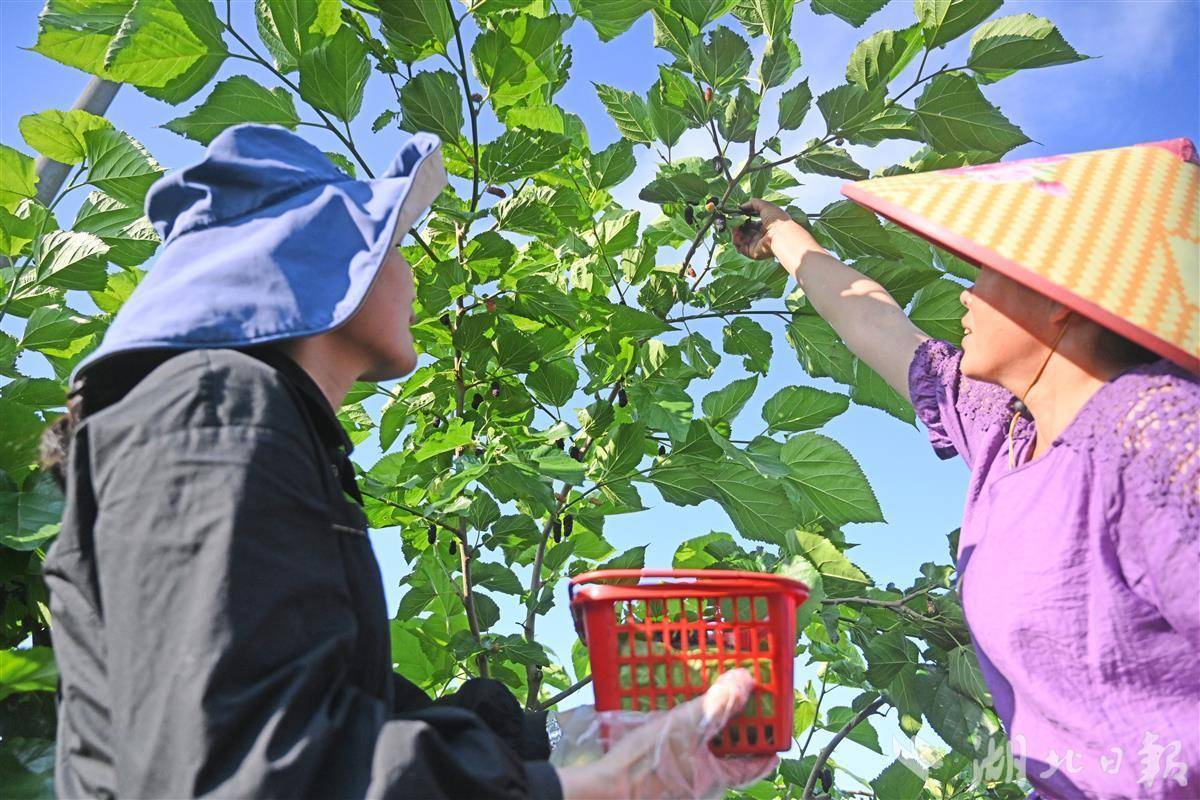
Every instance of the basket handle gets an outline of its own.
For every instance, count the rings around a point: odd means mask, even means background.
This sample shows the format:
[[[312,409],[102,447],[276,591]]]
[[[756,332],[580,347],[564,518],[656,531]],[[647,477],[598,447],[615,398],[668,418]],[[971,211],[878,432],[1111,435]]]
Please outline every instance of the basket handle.
[[[592,571],[580,574],[571,580],[568,586],[569,600],[573,601],[577,586],[598,580],[613,579],[668,578],[682,578],[736,580],[754,581],[760,583],[789,586],[807,593],[810,588],[801,582],[787,577],[766,573],[732,570],[684,569],[645,568],[647,569],[616,569]]]

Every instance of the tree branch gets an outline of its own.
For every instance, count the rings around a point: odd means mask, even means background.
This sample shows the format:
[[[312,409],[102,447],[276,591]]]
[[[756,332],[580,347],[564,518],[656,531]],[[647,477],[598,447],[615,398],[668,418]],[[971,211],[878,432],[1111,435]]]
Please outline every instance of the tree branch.
[[[479,188],[479,176],[480,168],[479,161],[478,110],[472,99],[466,64],[465,51],[461,35],[460,22],[455,16],[451,0],[446,0],[447,9],[453,21],[454,33],[459,59],[459,64],[454,66],[461,80],[465,99],[470,115],[473,159],[472,184],[472,197],[470,207],[472,213],[476,211],[480,197]]]
[[[870,703],[857,713],[835,734],[833,738],[819,753],[806,782],[801,800],[813,800],[813,790],[817,777],[834,750],[840,743],[855,727],[872,714],[886,702],[886,697],[882,695]]]
[[[544,702],[539,704],[537,710],[547,710],[578,691],[592,682],[592,677],[590,674],[566,689],[553,696]]]

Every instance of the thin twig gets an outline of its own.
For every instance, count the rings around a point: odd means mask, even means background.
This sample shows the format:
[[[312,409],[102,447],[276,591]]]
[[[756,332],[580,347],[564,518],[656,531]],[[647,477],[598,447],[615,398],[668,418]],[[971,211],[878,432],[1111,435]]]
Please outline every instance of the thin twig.
[[[229,18],[229,0],[227,0],[227,20],[221,25],[252,55],[254,60],[274,74],[277,78],[303,99],[298,86],[258,53],[245,38],[240,35],[233,27]],[[322,119],[326,128],[341,140],[357,161],[369,178],[374,178],[374,173],[349,139],[341,132],[324,111],[308,102],[309,107]]]

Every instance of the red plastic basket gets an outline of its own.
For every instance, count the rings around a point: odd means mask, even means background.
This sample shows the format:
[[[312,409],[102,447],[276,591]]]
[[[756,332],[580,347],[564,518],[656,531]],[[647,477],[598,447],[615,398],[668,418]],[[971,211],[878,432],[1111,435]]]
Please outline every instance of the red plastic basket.
[[[745,666],[757,681],[747,707],[711,742],[714,754],[747,754],[785,751],[791,746],[793,713],[793,669],[796,609],[808,599],[809,589],[802,582],[776,575],[724,570],[624,570],[591,571],[573,578],[569,590],[576,629],[588,648],[597,710],[625,710],[646,711],[670,708],[703,693],[719,674]]]

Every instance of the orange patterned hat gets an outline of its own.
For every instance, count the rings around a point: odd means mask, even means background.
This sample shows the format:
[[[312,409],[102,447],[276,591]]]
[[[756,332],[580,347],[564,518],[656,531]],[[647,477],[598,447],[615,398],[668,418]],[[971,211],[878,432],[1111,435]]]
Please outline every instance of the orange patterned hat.
[[[977,265],[992,268],[1194,372],[1200,372],[1200,208],[1200,170],[1194,145],[1186,138],[1106,150],[871,179],[842,186],[847,197]]]

